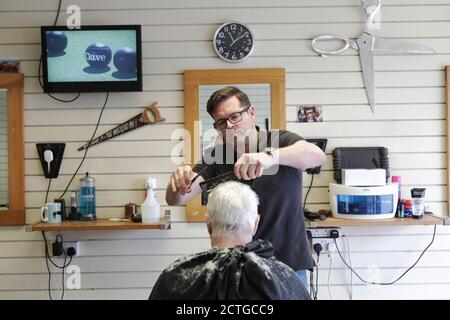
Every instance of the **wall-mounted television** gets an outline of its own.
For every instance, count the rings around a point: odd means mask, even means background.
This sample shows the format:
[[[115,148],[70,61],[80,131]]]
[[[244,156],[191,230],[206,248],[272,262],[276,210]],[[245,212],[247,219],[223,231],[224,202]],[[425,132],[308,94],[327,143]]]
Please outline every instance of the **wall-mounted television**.
[[[83,26],[79,29],[69,29],[64,26],[41,26],[41,35],[44,92],[98,92],[121,91],[142,91],[142,63],[141,40],[141,25],[103,25],[101,26]]]

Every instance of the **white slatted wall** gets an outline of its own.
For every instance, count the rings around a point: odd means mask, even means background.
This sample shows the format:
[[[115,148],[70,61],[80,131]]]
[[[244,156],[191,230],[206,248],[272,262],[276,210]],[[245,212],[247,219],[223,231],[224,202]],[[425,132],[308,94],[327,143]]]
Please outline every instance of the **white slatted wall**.
[[[447,211],[445,184],[444,88],[444,66],[450,62],[450,0],[385,0],[382,7],[380,36],[407,39],[433,47],[438,53],[428,56],[384,55],[375,57],[378,111],[373,115],[367,105],[357,54],[352,50],[340,57],[320,58],[310,48],[310,40],[317,35],[331,32],[351,37],[359,36],[364,19],[357,0],[259,0],[243,1],[174,0],[160,1],[72,0],[82,8],[82,24],[143,24],[144,93],[112,93],[98,131],[102,132],[140,112],[140,108],[157,99],[166,123],[143,128],[91,149],[81,171],[90,171],[97,179],[98,217],[120,216],[127,201],[141,203],[144,197],[143,186],[145,178],[150,175],[159,179],[159,201],[164,204],[164,187],[174,166],[170,161],[171,148],[177,143],[170,141],[171,130],[183,127],[183,69],[203,68],[286,67],[287,128],[306,137],[329,137],[326,164],[314,183],[309,199],[311,209],[328,207],[327,185],[332,179],[331,150],[339,146],[385,146],[389,148],[392,174],[402,176],[404,194],[413,186],[426,186],[428,203],[433,211],[444,215]],[[0,5],[0,56],[18,56],[24,59],[25,95],[26,201],[28,223],[37,221],[47,185],[37,158],[35,142],[62,141],[68,143],[59,178],[52,183],[50,200],[59,195],[81,159],[81,153],[76,151],[92,134],[105,94],[83,94],[75,103],[61,104],[42,94],[36,77],[40,47],[39,25],[52,25],[56,12],[57,0],[27,1],[3,1]],[[73,260],[82,269],[82,289],[66,291],[66,299],[146,299],[160,271],[176,258],[186,254],[207,249],[209,245],[206,229],[202,224],[185,223],[184,207],[172,207],[174,223],[171,231],[64,232],[65,239],[81,240],[82,257]],[[350,241],[353,267],[365,277],[373,277],[373,266],[379,266],[382,281],[392,280],[411,264],[431,239],[432,227],[343,228]],[[47,277],[43,254],[43,242],[40,233],[25,233],[24,228],[2,227],[0,231],[0,298],[47,299]],[[439,226],[435,243],[414,270],[393,286],[369,287],[354,278],[354,299],[450,298],[450,230]],[[215,29],[229,19],[244,21],[255,31],[256,47],[253,56],[241,64],[229,64],[216,57],[211,42]],[[330,283],[334,298],[348,299],[349,272],[337,255],[333,255],[334,267]],[[298,104],[323,104],[324,123],[300,124],[295,121]],[[328,300],[327,281],[329,259],[323,254],[321,265],[319,298]],[[60,23],[65,23],[67,1],[63,1]],[[55,280],[52,286],[58,288],[61,281]],[[346,250],[345,243],[339,240],[339,246]],[[305,175],[305,186],[310,181]]]

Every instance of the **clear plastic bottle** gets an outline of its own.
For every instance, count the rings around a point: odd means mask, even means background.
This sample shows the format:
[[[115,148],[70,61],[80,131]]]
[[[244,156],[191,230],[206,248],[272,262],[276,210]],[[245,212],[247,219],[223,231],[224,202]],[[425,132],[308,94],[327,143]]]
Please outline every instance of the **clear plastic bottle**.
[[[160,223],[160,205],[157,201],[155,196],[156,186],[156,179],[152,178],[148,178],[146,182],[146,187],[147,193],[145,201],[141,204],[142,223]]]
[[[74,192],[71,192],[71,204],[69,216],[69,220],[78,220],[77,202],[77,199],[76,192],[72,191]]]
[[[86,220],[90,221],[92,220],[96,220],[96,196],[95,183],[95,179],[86,172],[86,175],[80,179],[80,188],[79,199],[80,203],[79,207],[80,213],[80,220]]]

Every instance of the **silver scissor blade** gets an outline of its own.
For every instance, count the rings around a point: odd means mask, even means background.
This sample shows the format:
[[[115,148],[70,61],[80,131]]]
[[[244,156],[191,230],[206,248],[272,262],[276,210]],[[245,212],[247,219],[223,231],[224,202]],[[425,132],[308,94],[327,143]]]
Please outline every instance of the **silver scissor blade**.
[[[360,51],[359,54],[360,58],[360,62],[362,70],[363,78],[366,90],[366,93],[372,112],[375,113],[375,96],[374,73],[374,56],[372,51]]]
[[[385,39],[376,37],[374,40],[374,44],[373,49],[376,52],[402,53],[424,53],[422,54],[436,53],[433,49],[427,46],[414,43],[408,41],[393,39]]]

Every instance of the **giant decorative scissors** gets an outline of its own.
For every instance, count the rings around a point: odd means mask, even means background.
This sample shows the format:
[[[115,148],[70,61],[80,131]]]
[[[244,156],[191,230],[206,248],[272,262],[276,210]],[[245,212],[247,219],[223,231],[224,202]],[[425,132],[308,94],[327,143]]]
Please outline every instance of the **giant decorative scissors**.
[[[312,48],[323,57],[340,55],[345,51],[350,48],[354,49],[359,51],[360,62],[367,96],[372,112],[375,112],[375,95],[374,72],[374,53],[406,53],[417,54],[434,53],[435,51],[430,47],[405,41],[379,38],[374,36],[372,32],[374,28],[373,24],[375,17],[381,6],[381,0],[377,0],[377,4],[374,10],[370,12],[365,0],[361,0],[362,8],[366,15],[367,21],[363,32],[357,39],[350,39],[335,35],[323,35],[316,37],[312,40]],[[318,47],[318,42],[323,41],[328,41],[331,40],[343,40],[344,46],[337,50],[323,50]]]

